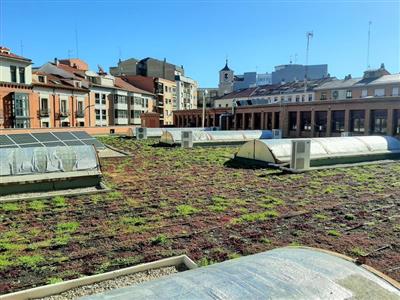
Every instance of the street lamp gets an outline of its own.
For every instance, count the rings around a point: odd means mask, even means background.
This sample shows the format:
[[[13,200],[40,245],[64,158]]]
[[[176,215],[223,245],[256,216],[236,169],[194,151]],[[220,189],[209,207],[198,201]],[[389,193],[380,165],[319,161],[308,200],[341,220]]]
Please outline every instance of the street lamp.
[[[206,106],[205,101],[205,97],[208,93],[208,91],[206,88],[203,92],[203,99],[202,114],[202,128],[205,128],[205,110]]]

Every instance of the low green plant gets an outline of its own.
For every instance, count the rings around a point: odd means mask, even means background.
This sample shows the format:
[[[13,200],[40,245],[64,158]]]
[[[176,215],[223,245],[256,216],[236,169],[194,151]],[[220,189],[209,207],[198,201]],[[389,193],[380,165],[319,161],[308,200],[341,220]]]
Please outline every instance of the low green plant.
[[[359,247],[355,247],[350,250],[350,251],[353,255],[358,256],[366,256],[368,253],[366,251]]]
[[[191,215],[200,211],[200,210],[196,208],[189,205],[180,205],[176,207],[177,213],[178,215],[185,216]]]
[[[62,196],[57,196],[52,199],[53,201],[54,206],[60,208],[67,206],[66,201],[66,199]]]
[[[38,264],[44,261],[44,257],[40,255],[25,255],[27,256],[22,256],[18,257],[18,262],[24,266],[32,268],[36,268]]]
[[[113,191],[108,193],[107,194],[107,199],[110,200],[116,200],[121,199],[123,195],[122,192],[117,191]]]
[[[342,234],[338,231],[333,229],[334,230],[328,230],[327,234],[331,236],[340,237],[341,235]]]
[[[266,208],[273,208],[280,205],[284,204],[284,202],[282,199],[268,195],[261,197],[261,201],[260,206]]]
[[[319,220],[326,220],[328,217],[326,215],[322,214],[314,214],[313,217]]]
[[[262,237],[260,240],[261,243],[266,244],[271,244],[271,240],[265,237]]]
[[[279,214],[277,211],[273,210],[268,210],[263,212],[257,213],[250,213],[242,215],[240,218],[233,219],[233,223],[249,222],[262,221],[279,216]]]
[[[81,225],[77,222],[73,221],[70,222],[62,223],[57,224],[56,233],[60,234],[71,233],[75,232],[79,227]]]
[[[0,270],[2,270],[14,265],[13,261],[10,259],[9,255],[5,254],[1,255],[0,256]]]
[[[42,200],[35,200],[29,203],[29,208],[36,211],[42,211],[46,206]]]
[[[198,263],[199,266],[206,266],[211,265],[215,263],[215,261],[211,260],[206,257],[203,257],[203,259],[202,257]]]
[[[16,211],[20,210],[20,208],[18,204],[16,203],[5,203],[1,205],[0,208],[5,211]]]
[[[63,279],[61,278],[56,277],[52,277],[47,279],[47,284],[55,284],[63,281]]]
[[[229,259],[234,259],[239,258],[242,256],[238,253],[234,252],[233,253],[229,253],[228,256]]]
[[[163,234],[159,234],[159,235],[151,239],[151,243],[155,245],[164,245],[168,243],[168,239],[167,235]]]
[[[347,220],[354,220],[355,218],[356,217],[352,214],[347,214],[343,217]]]
[[[71,238],[72,237],[68,234],[64,234],[66,235],[61,235],[57,236],[52,240],[52,244],[56,246],[64,246],[68,244]]]

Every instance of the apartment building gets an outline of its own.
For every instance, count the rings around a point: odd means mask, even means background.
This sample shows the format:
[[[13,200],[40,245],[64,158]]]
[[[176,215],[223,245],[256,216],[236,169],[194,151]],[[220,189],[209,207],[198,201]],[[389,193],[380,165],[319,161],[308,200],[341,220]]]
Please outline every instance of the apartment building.
[[[278,97],[277,102],[263,103],[246,99],[246,105],[237,106],[233,109],[229,107],[218,107],[206,110],[206,126],[219,126],[223,129],[283,129],[283,137],[322,137],[339,136],[344,132],[354,135],[389,135],[400,136],[400,74],[388,74],[383,65],[378,70],[367,70],[362,78],[353,79],[348,76],[343,80],[332,78],[313,88],[313,98],[309,102],[305,94],[304,101],[293,101],[293,96],[298,93],[282,95],[282,101],[276,94],[269,97]],[[193,126],[201,126],[202,110],[174,111],[175,124],[180,127]],[[288,101],[290,95],[292,100]]]
[[[198,85],[196,81],[190,78],[186,77],[182,75],[175,75],[176,87],[176,105],[174,106],[174,110],[193,109],[197,108],[197,91]]]
[[[0,47],[0,128],[43,128],[97,126],[122,125],[141,125],[140,114],[153,110],[155,99],[155,94],[138,88],[120,78],[108,75],[100,66],[98,72],[91,71],[86,63],[79,59],[57,59],[33,70],[31,60],[11,53],[8,48]],[[171,114],[172,109],[169,109],[167,114]]]
[[[177,109],[176,82],[161,78],[156,78],[155,82],[156,86],[156,94],[158,98],[158,105],[157,107],[160,114],[160,118],[161,124],[166,125],[173,125],[173,111]]]
[[[183,66],[179,66],[169,63],[166,59],[162,60],[155,59],[155,58],[148,57],[141,60],[136,59],[132,58],[125,60],[119,60],[119,61],[116,67],[110,67],[110,74],[117,76],[140,76],[160,78],[166,79],[174,82],[176,75],[184,75],[184,70]]]
[[[214,103],[215,107],[229,107],[236,106],[259,105],[265,105],[277,103],[289,103],[310,102],[315,100],[315,89],[319,86],[334,79],[335,78],[323,78],[323,79],[304,81],[297,81],[286,83],[267,85],[241,90],[227,94],[220,98],[215,100]]]
[[[34,71],[32,76],[33,94],[30,101],[30,105],[34,108],[36,114],[34,119],[38,121],[38,126],[32,126],[32,128],[41,127],[39,128],[62,127],[83,127],[89,125],[89,116],[85,116],[85,108],[88,104],[89,94],[89,90],[82,86],[81,82],[77,80],[64,78],[52,74],[39,71]]]
[[[33,94],[32,87],[32,62],[30,59],[19,56],[11,52],[10,49],[4,47],[0,47],[0,128],[28,128],[32,126],[37,126],[36,120],[34,119],[35,107],[30,106],[30,100]]]
[[[176,94],[177,88],[176,81],[173,81],[161,78],[148,77],[144,76],[137,75],[135,76],[121,76],[124,80],[140,89],[155,95],[154,100],[152,104],[153,110],[148,109],[149,112],[154,112],[159,113],[160,117],[160,125],[173,125],[173,116],[172,112],[177,109],[177,98]]]

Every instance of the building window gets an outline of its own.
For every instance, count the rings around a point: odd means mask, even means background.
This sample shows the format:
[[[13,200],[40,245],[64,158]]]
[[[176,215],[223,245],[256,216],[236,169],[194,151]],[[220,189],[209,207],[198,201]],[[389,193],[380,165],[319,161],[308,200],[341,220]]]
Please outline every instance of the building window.
[[[10,66],[11,78],[11,82],[12,82],[16,83],[17,81],[17,67],[15,66]]]
[[[365,111],[363,110],[354,110],[350,111],[350,131],[353,132],[363,133],[365,130]]]
[[[372,110],[371,113],[371,129],[373,133],[375,133],[386,134],[387,130],[387,110]]]
[[[308,101],[313,101],[313,95],[312,94],[308,94]]]
[[[375,89],[374,92],[374,96],[378,97],[382,97],[385,96],[385,89],[383,88],[379,89]]]
[[[301,102],[304,102],[305,100],[305,95],[302,95],[301,100]]]
[[[82,101],[78,101],[77,104],[77,112],[82,118],[84,111],[83,107],[83,103]]]
[[[335,101],[336,100],[339,98],[339,91],[335,90],[333,91],[332,92],[332,97]]]
[[[344,125],[345,111],[332,111],[332,132],[343,132],[344,130]]]
[[[288,102],[292,102],[292,96],[288,96],[287,99]]]
[[[23,67],[19,67],[19,82],[21,83],[25,83],[25,68]]]
[[[293,131],[297,130],[297,112],[289,112],[289,130],[293,130]]]
[[[296,95],[296,102],[300,102],[300,96],[298,95]]]
[[[392,96],[399,96],[399,87],[393,87],[392,92]]]
[[[325,111],[316,111],[315,114],[315,131],[320,133],[322,132],[326,132],[327,122],[327,112]]]
[[[99,109],[95,109],[96,120],[100,120],[100,110]]]
[[[45,81],[45,80],[44,76],[40,76],[39,74],[38,79],[38,81],[42,83],[46,82]]]
[[[366,98],[368,95],[368,90],[366,89],[362,89],[361,93],[361,97],[364,98]]]
[[[115,112],[115,118],[127,118],[128,116],[127,111],[125,110],[120,110],[116,109]]]
[[[102,119],[105,120],[107,119],[106,112],[106,110],[102,110]]]
[[[327,100],[327,92],[321,92],[320,100]]]
[[[28,96],[24,94],[14,94],[14,107],[15,117],[29,117],[29,109]],[[26,128],[24,127],[17,127],[20,128]]]
[[[114,103],[119,104],[127,104],[128,102],[127,98],[128,98],[127,96],[119,95],[114,95]]]
[[[63,99],[60,102],[60,112],[66,114],[68,111],[67,104],[67,100]]]
[[[49,122],[42,122],[41,125],[42,128],[49,128]]]
[[[348,99],[352,98],[352,90],[347,90],[346,93],[346,98]]]
[[[394,120],[393,118],[394,122],[393,122],[394,124],[394,131],[393,129],[394,134],[399,135],[400,135],[400,110],[395,110],[394,113]]]
[[[300,127],[302,131],[311,131],[311,112],[307,111],[305,111],[300,113]]]
[[[40,102],[40,106],[41,110],[48,110],[48,98],[41,98]]]
[[[100,104],[100,94],[99,93],[95,93],[95,102],[96,104]]]
[[[106,104],[106,94],[102,94],[102,101],[101,99],[102,104]]]

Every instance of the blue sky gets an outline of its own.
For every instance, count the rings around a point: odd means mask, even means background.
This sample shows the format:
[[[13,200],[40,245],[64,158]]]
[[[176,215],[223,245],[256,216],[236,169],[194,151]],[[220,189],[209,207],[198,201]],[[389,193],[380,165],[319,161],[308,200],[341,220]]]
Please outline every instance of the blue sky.
[[[111,1],[61,0],[44,1],[40,0],[0,0],[0,44],[11,48],[15,53],[20,54],[22,40],[24,56],[32,59],[37,67],[55,57],[63,58],[76,56],[75,29],[77,27],[79,56],[95,70],[98,64],[107,69],[116,64],[120,55],[122,59],[152,57],[162,59],[166,57],[168,61],[184,66],[187,75],[199,81],[201,87],[212,87],[218,84],[218,72],[223,66],[227,55],[231,66],[237,74],[248,71],[271,72],[275,65],[288,63],[291,55],[293,60],[297,53],[297,63],[305,63],[306,31],[314,30],[314,37],[311,43],[309,60],[310,64],[328,63],[331,76],[343,77],[349,73],[354,76],[361,76],[367,65],[367,43],[368,21],[372,21],[371,34],[370,61],[371,67],[378,67],[382,61],[391,73],[400,72],[400,1],[356,1],[313,1],[211,0],[177,0],[173,1],[151,0],[146,1],[120,0]]]

